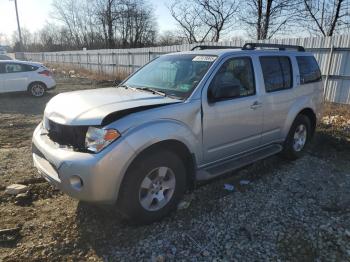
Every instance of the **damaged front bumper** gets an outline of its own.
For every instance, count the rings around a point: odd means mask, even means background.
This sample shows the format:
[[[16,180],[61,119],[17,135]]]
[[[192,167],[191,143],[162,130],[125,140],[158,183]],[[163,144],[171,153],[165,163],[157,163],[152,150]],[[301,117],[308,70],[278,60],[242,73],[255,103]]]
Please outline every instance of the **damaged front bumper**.
[[[53,185],[67,194],[77,199],[89,202],[96,202],[108,204],[115,203],[117,199],[119,189],[128,161],[134,153],[133,149],[124,141],[118,141],[104,150],[100,153],[96,154],[77,152],[65,147],[63,147],[52,141],[43,130],[41,123],[34,131],[32,143],[32,153],[34,165],[42,176]]]

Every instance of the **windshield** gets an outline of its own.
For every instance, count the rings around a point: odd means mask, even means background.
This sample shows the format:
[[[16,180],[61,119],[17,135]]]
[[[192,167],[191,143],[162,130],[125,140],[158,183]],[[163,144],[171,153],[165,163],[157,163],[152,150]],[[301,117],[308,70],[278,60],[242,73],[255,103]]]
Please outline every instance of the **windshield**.
[[[175,55],[159,57],[142,68],[127,80],[124,85],[136,88],[149,88],[163,92],[167,95],[179,97],[181,99],[187,98],[192,92],[205,74],[213,62],[218,57],[214,56],[204,56],[192,54],[187,55]]]

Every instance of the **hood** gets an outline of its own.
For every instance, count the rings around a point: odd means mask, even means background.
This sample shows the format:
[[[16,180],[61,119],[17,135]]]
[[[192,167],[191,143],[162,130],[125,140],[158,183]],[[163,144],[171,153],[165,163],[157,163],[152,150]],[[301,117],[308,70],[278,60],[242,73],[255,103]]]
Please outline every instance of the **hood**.
[[[103,120],[106,116],[130,109],[142,109],[154,106],[163,105],[182,101],[173,98],[165,97],[147,92],[138,90],[111,87],[113,88],[104,88],[63,93],[59,94],[52,98],[48,103],[45,110],[45,117],[57,123],[65,125],[101,125]],[[131,110],[132,113],[138,110]]]

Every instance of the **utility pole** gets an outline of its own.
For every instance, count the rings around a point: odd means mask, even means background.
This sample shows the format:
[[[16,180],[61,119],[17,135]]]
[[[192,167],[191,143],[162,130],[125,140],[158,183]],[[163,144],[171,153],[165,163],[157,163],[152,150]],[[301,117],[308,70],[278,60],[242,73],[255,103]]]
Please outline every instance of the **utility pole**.
[[[14,0],[15,4],[16,15],[17,21],[18,30],[20,45],[20,51],[24,51],[21,49],[23,48],[22,37],[20,25],[18,11],[17,4],[17,0]]]

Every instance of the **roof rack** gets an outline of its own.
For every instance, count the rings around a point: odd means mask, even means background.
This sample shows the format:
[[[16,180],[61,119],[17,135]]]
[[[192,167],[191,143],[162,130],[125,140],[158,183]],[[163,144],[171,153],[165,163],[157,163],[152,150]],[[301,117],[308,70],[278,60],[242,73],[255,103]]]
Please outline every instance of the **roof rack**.
[[[258,47],[263,48],[277,48],[281,51],[285,51],[287,49],[295,49],[300,52],[305,52],[305,51],[304,47],[296,45],[288,45],[278,44],[260,43],[246,43],[242,48],[242,50],[254,50]]]
[[[242,47],[232,46],[214,46],[202,45],[198,45],[194,47],[190,50],[193,51],[197,49],[201,50],[210,49],[237,49]]]

